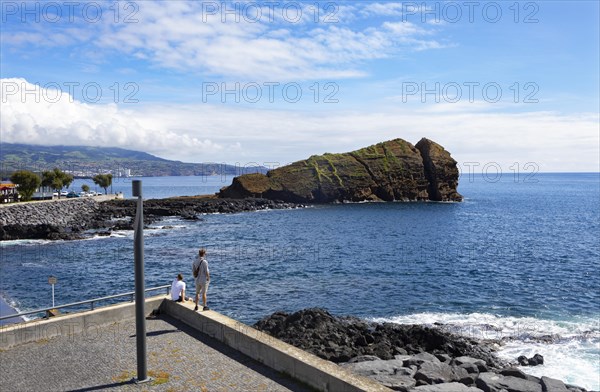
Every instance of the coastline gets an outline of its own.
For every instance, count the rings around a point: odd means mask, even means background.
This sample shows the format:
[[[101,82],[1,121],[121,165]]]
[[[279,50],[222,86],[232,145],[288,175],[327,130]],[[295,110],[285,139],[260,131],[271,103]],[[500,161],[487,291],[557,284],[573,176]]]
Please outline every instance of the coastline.
[[[5,316],[10,315],[17,314],[17,311],[7,303],[5,299],[1,296],[0,297],[0,316]],[[23,317],[13,317],[15,318],[3,319],[5,320],[0,320],[0,326],[9,324],[18,323],[25,321]]]
[[[65,240],[75,240],[88,238],[98,232],[108,235],[113,231],[133,229],[133,222],[136,212],[136,201],[132,199],[124,199],[99,201],[92,198],[75,198],[68,202],[40,203],[18,203],[5,206],[0,221],[0,241],[26,239]],[[150,199],[144,201],[144,224],[154,223],[166,217],[178,217],[189,221],[202,220],[198,215],[214,213],[227,213],[250,212],[264,210],[298,208],[304,205],[264,199],[229,199],[197,196],[199,197]]]
[[[597,386],[589,385],[582,387],[559,374],[529,374],[529,368],[544,368],[544,357],[537,353],[530,358],[522,356],[529,364],[520,367],[521,358],[503,358],[498,355],[498,350],[503,344],[502,340],[481,339],[456,333],[444,328],[443,324],[430,325],[424,324],[400,324],[388,321],[378,322],[350,316],[335,316],[321,308],[308,308],[290,314],[280,310],[258,321],[254,327],[268,334],[309,352],[323,359],[331,361],[355,373],[372,379],[391,389],[406,392],[421,390],[434,391],[490,391],[509,390],[513,392],[547,391],[582,392],[597,390]],[[437,384],[446,384],[438,388]]]

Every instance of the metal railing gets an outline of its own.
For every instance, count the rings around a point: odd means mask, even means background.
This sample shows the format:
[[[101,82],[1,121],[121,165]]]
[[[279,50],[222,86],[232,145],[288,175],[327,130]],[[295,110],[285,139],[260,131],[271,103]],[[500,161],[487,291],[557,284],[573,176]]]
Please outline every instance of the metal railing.
[[[127,296],[131,297],[131,302],[135,301],[134,300],[135,292],[134,291],[130,292],[124,293],[103,297],[97,298],[89,300],[76,302],[58,306],[45,308],[32,311],[22,312],[14,314],[3,316],[0,317],[0,320],[22,317],[23,316],[35,314],[42,313],[55,309],[61,309],[69,307],[78,306],[88,304],[90,304],[91,308],[90,310],[94,310],[94,303]],[[171,285],[165,285],[161,286],[150,288],[145,289],[145,292],[154,291],[166,289],[167,296],[170,291]]]

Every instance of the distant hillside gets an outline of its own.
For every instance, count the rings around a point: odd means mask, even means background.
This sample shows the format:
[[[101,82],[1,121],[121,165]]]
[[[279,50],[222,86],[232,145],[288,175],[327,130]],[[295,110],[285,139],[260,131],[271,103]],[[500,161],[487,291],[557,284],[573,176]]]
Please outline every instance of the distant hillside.
[[[214,163],[189,163],[168,160],[143,152],[119,148],[105,147],[75,146],[45,146],[22,144],[0,143],[0,174],[3,178],[8,176],[14,171],[23,169],[38,172],[56,167],[73,174],[77,177],[90,177],[96,174],[110,172],[116,177],[125,176],[173,176],[196,175],[236,175],[259,172],[265,173],[267,168],[259,167],[241,168],[237,166]]]

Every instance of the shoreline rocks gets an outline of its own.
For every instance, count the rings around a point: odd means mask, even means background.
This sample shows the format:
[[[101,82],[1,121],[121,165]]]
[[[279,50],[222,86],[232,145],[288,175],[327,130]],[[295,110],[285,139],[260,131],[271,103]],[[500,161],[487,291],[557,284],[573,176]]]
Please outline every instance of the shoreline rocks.
[[[544,361],[544,360],[543,356],[539,354],[535,354],[532,358],[528,358],[525,356],[520,356],[517,358],[517,362],[522,366],[534,366],[543,365]]]
[[[100,202],[86,198],[59,200],[51,203],[21,203],[1,207],[0,212],[0,240],[36,239],[59,240],[71,240],[82,239],[94,234],[107,235],[114,230],[132,230],[137,200],[113,200]],[[199,214],[248,212],[260,210],[298,208],[303,206],[295,204],[263,199],[230,200],[211,197],[179,197],[163,199],[144,200],[144,223],[149,224],[170,216],[176,216],[189,221],[200,220]]]
[[[416,325],[402,325],[391,323],[372,323],[353,317],[335,317],[324,309],[314,308],[302,310],[292,314],[277,312],[257,322],[255,327],[271,335],[310,352],[320,357],[337,363],[346,362],[355,357],[366,356],[374,356],[383,360],[393,360],[399,355],[414,355],[426,352],[432,355],[448,355],[452,358],[461,357],[474,357],[483,361],[484,369],[506,367],[507,363],[497,358],[491,348],[474,340],[447,332],[439,328]]]
[[[258,321],[254,327],[288,343],[325,359],[336,363],[354,373],[371,378],[394,390],[406,392],[482,392],[545,392],[550,391],[585,392],[585,389],[565,384],[561,381],[546,377],[540,378],[528,375],[497,357],[493,349],[485,343],[444,331],[440,328],[417,325],[403,325],[388,323],[373,323],[353,317],[335,317],[323,309],[313,308],[291,313],[277,312]]]

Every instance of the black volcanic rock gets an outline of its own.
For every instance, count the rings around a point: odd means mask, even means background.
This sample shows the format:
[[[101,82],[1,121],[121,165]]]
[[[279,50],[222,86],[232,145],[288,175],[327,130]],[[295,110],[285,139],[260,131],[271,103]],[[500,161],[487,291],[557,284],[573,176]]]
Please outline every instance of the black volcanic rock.
[[[395,139],[348,153],[315,155],[305,160],[272,170],[265,174],[248,174],[234,178],[232,185],[221,190],[218,197],[241,199],[251,197],[263,197],[269,199],[305,203],[313,203],[373,201],[416,201],[423,200],[446,201],[462,201],[462,196],[455,191],[458,184],[458,170],[455,162],[443,147],[427,139],[423,139],[415,146],[402,139]]]
[[[371,323],[352,317],[335,317],[325,310],[316,308],[302,310],[292,314],[277,312],[255,323],[256,328],[295,346],[310,352],[322,358],[336,362],[345,362],[354,357],[372,355],[385,360],[393,359],[401,350],[409,354],[417,354],[423,352],[434,354],[447,354],[454,358],[466,356],[483,360],[488,367],[495,368],[502,368],[505,364],[495,356],[490,348],[475,341],[434,328],[418,325],[401,325],[389,323]]]
[[[493,350],[485,343],[449,333],[436,327],[432,328],[420,325],[400,325],[388,323],[374,323],[351,317],[336,317],[321,308],[301,310],[292,314],[277,312],[257,322],[254,327],[297,347],[338,364],[352,373],[370,378],[393,390],[408,392],[562,392],[586,392],[583,388],[567,385],[560,381],[546,377],[540,378],[526,374],[517,368],[505,367],[506,363],[496,357]]]
[[[0,218],[0,240],[33,239],[68,240],[78,239],[93,235],[106,235],[112,230],[132,230],[137,200],[114,200],[98,202],[91,198],[78,198],[46,203],[18,203],[2,207]],[[153,199],[144,201],[144,224],[150,224],[168,216],[177,216],[185,220],[200,221],[199,214],[216,213],[234,213],[238,212],[301,207],[295,204],[272,200],[260,199],[229,200],[212,197],[179,197],[164,199]]]

